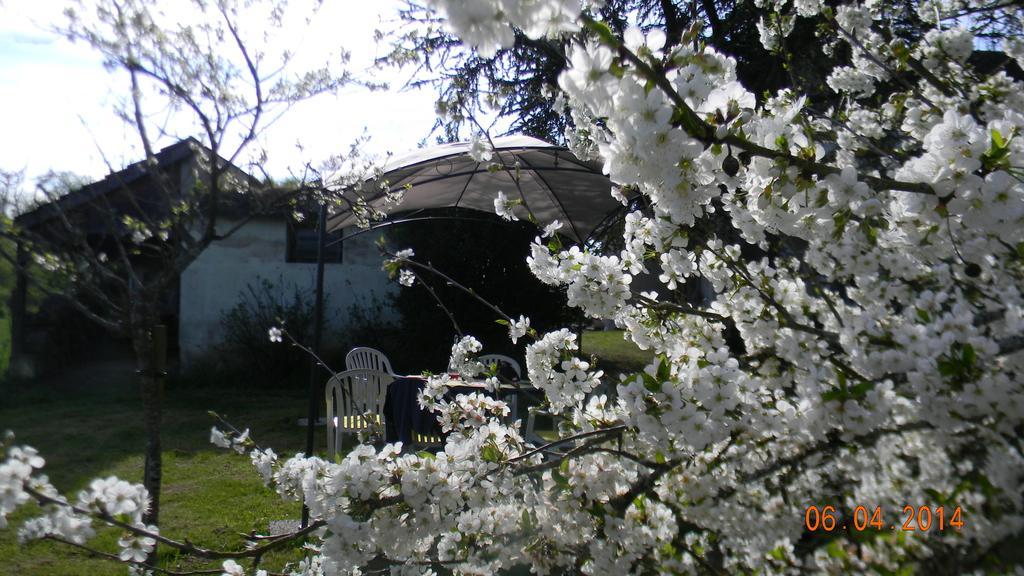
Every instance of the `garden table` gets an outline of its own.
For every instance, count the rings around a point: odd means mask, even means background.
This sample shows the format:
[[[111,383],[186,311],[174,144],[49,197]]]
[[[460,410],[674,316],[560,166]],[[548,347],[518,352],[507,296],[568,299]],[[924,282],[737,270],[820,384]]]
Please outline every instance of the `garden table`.
[[[403,376],[395,379],[388,387],[383,411],[386,424],[386,441],[391,442],[401,441],[407,446],[412,446],[415,435],[443,437],[436,415],[420,407],[418,397],[427,380],[421,376]],[[450,387],[445,397],[453,399],[459,394],[467,394],[475,392],[492,395],[483,381],[466,381]],[[499,392],[503,394],[516,394],[521,387],[528,387],[529,383],[513,384],[499,384]]]

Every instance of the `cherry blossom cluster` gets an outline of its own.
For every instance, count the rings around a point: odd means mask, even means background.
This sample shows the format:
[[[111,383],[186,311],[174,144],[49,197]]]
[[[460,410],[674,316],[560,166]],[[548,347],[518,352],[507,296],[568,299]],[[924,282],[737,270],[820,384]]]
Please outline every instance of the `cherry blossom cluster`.
[[[766,49],[781,51],[800,18],[819,18],[830,49],[846,49],[850,58],[828,75],[828,85],[845,99],[834,109],[817,110],[793,86],[760,103],[737,81],[733,59],[687,41],[666,50],[666,36],[632,29],[619,39],[588,14],[569,51],[570,67],[559,80],[576,124],[567,140],[584,157],[599,156],[614,183],[643,193],[650,206],[626,216],[622,252],[617,255],[535,243],[528,263],[540,280],[566,288],[571,303],[594,317],[610,317],[655,358],[646,370],[618,381],[614,401],[593,395],[602,376],[588,377],[589,363],[571,356],[574,346],[567,330],[541,336],[527,348],[528,373],[562,421],[559,431],[565,438],[618,429],[616,455],[586,453],[564,460],[544,488],[571,493],[577,505],[553,533],[536,526],[547,548],[533,566],[557,566],[561,557],[580,552],[581,540],[557,539],[566,532],[585,534],[591,551],[579,567],[588,572],[628,572],[648,564],[687,571],[708,570],[713,548],[720,568],[734,570],[892,571],[935,553],[967,557],[1017,533],[1024,524],[1020,497],[1024,468],[1019,432],[1024,416],[1024,392],[1020,383],[1022,253],[1024,206],[1021,84],[1000,70],[986,76],[970,67],[975,41],[967,29],[946,25],[947,14],[972,10],[970,3],[922,3],[920,15],[937,24],[914,45],[888,29],[888,4],[800,2],[767,5],[759,27]],[[969,509],[978,524],[965,534],[925,533],[909,539],[841,540],[841,551],[795,546],[805,535],[800,506],[822,500],[844,505],[954,502]],[[511,38],[480,34],[480,28],[439,2],[451,29],[486,55]],[[587,493],[606,481],[605,500],[632,495],[638,499],[595,514]],[[706,301],[697,305],[674,298],[672,292],[692,283],[705,287]],[[653,273],[665,289],[641,294],[630,289],[634,276]],[[522,25],[491,2],[472,3],[506,25]],[[1020,42],[1010,38],[1003,46],[1008,57],[1020,57]],[[495,212],[507,215],[511,199],[500,195]]]
[[[143,524],[143,515],[149,505],[149,494],[142,485],[129,483],[114,477],[93,480],[85,490],[80,491],[76,500],[62,496],[40,471],[46,462],[33,447],[12,445],[13,436],[9,435],[7,441],[0,444],[0,452],[5,458],[0,465],[0,528],[7,526],[6,516],[25,503],[34,500],[41,506],[42,514],[25,521],[18,530],[18,540],[23,544],[38,540],[47,539],[83,546],[97,535],[96,524],[125,529],[117,541],[118,551],[116,557],[134,568],[144,563],[154,549],[159,531],[157,527]]]
[[[1024,530],[1024,386],[1021,378],[1024,332],[1024,86],[1001,69],[986,74],[971,65],[975,40],[955,15],[980,7],[966,2],[920,2],[917,16],[929,26],[913,41],[889,28],[893,3],[757,2],[764,48],[784,53],[798,24],[813,19],[828,51],[845,55],[825,80],[836,99],[824,109],[794,86],[758,99],[737,80],[735,61],[688,36],[682,40],[632,28],[619,37],[591,8],[570,0],[432,0],[450,30],[485,57],[513,44],[515,28],[530,38],[558,37],[567,43],[569,64],[558,83],[574,124],[567,140],[580,157],[599,157],[619,199],[635,190],[643,207],[625,215],[617,254],[561,245],[554,226],[532,245],[528,264],[540,281],[565,289],[570,303],[591,317],[612,319],[652,360],[642,371],[613,378],[580,352],[577,336],[567,328],[536,335],[526,317],[504,317],[512,340],[526,339],[526,371],[556,423],[556,438],[541,444],[528,442],[502,402],[480,394],[450,395],[461,379],[485,374],[478,339],[463,337],[452,349],[450,374],[430,377],[418,401],[441,421],[447,438],[438,452],[416,452],[399,444],[359,445],[337,462],[299,455],[283,460],[238,431],[210,433],[215,444],[247,453],[263,479],[283,497],[305,500],[316,526],[314,550],[296,574],[356,574],[373,559],[386,559],[401,573],[429,573],[440,566],[464,574],[487,574],[524,564],[537,573],[899,573],[942,566],[970,572]],[[965,525],[958,530],[810,533],[803,520],[808,505],[881,508],[892,516],[906,505],[961,508]],[[11,450],[0,467],[0,517],[26,501],[41,463],[33,452]],[[144,497],[110,481],[95,485],[79,500],[83,509],[101,515],[144,505]],[[35,532],[88,540],[91,528],[73,511],[33,523]],[[1022,59],[1024,42],[1009,38],[1001,47],[1009,58]],[[509,219],[516,200],[500,194],[495,211]],[[396,271],[413,265],[411,253],[400,253],[388,263]],[[658,279],[658,289],[639,291],[634,280],[643,275]],[[129,558],[148,545],[133,540],[123,546]],[[474,154],[487,155],[482,137],[476,137]],[[224,563],[225,574],[242,573],[240,565]],[[680,298],[683,287],[703,296]]]
[[[457,0],[429,0],[427,4],[446,15],[449,30],[459,35],[466,43],[475,47],[482,56],[493,56],[498,49],[511,47],[514,41],[513,27],[521,29],[529,38],[536,39],[579,30],[578,17],[581,8],[579,0],[553,0],[546,2],[524,2],[517,0],[495,0],[464,2]]]
[[[383,267],[393,277],[397,277],[400,284],[407,287],[411,286],[415,283],[416,277],[415,273],[410,269],[404,266],[404,263],[415,255],[414,250],[406,248],[397,252],[392,257],[385,260]]]

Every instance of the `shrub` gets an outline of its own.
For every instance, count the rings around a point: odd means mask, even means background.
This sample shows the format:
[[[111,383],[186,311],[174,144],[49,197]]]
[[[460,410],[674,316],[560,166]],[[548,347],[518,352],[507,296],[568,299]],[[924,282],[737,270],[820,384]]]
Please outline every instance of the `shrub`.
[[[239,303],[222,315],[223,340],[215,353],[224,360],[220,368],[230,376],[248,378],[253,385],[273,386],[288,382],[303,382],[308,373],[309,357],[296,347],[275,345],[268,339],[268,328],[283,324],[298,341],[308,343],[312,340],[314,313],[312,291],[287,282],[280,276],[276,282],[260,277],[239,294]]]

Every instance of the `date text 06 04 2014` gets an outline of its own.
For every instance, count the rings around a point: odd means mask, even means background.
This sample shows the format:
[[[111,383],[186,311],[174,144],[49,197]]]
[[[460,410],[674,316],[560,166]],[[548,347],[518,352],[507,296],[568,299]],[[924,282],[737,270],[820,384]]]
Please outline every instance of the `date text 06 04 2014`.
[[[960,506],[950,509],[944,506],[931,507],[927,506],[916,507],[911,505],[904,506],[899,521],[886,523],[882,508],[877,506],[872,509],[864,506],[856,506],[851,512],[839,509],[831,505],[820,507],[812,505],[806,508],[804,518],[806,529],[811,532],[822,531],[828,532],[841,531],[889,530],[920,531],[937,530],[942,531],[950,529],[960,530],[964,525]]]

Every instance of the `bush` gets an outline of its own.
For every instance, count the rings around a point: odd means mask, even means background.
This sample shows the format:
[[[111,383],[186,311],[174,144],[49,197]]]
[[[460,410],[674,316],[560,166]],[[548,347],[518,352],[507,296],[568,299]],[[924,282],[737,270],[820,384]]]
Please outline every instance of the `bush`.
[[[310,290],[287,284],[282,277],[275,282],[264,278],[259,278],[241,292],[238,304],[222,315],[221,322],[224,334],[222,343],[204,357],[195,361],[187,372],[179,376],[180,384],[195,387],[216,386],[275,387],[286,386],[304,388],[308,382],[311,359],[304,351],[287,343],[274,343],[269,340],[268,329],[282,323],[291,335],[306,346],[312,343],[315,294]],[[394,359],[404,359],[404,347],[411,344],[397,324],[385,320],[385,307],[390,305],[388,300],[372,295],[351,305],[346,314],[347,321],[340,332],[333,327],[331,319],[325,317],[320,357],[335,371],[344,370],[344,355],[355,346],[368,346],[380,349]],[[419,371],[419,367],[399,363],[394,365],[396,370]],[[324,309],[329,309],[329,299],[325,296]]]
[[[340,332],[325,340],[323,357],[330,367],[337,371],[345,369],[345,356],[351,348],[364,346],[378,349],[387,355],[392,364],[392,368],[399,373],[419,372],[422,368],[409,361],[408,347],[415,345],[398,321],[389,320],[385,310],[393,306],[391,295],[381,297],[372,292],[369,296],[351,305],[346,312],[346,322]]]
[[[253,385],[276,386],[286,382],[304,382],[308,375],[309,357],[297,347],[269,342],[268,331],[270,327],[283,324],[290,334],[300,342],[309,343],[312,339],[314,321],[313,292],[293,284],[289,287],[281,276],[276,282],[260,277],[239,294],[239,303],[222,315],[221,322],[224,332],[223,343],[217,347],[216,354],[223,359],[220,370],[227,372],[226,376],[247,379]]]

